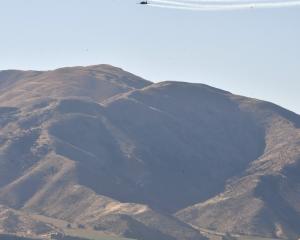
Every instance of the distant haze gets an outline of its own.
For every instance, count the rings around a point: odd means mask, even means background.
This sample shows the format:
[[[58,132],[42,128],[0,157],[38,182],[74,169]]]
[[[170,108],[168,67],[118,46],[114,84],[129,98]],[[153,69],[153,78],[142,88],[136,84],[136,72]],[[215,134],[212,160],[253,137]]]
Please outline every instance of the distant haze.
[[[155,82],[166,80],[184,81],[204,83],[247,96],[268,100],[300,113],[300,103],[298,95],[300,87],[300,43],[300,7],[269,9],[253,9],[224,12],[197,12],[168,9],[153,8],[137,5],[135,0],[85,0],[62,1],[56,0],[30,0],[26,1],[4,0],[1,4],[0,25],[1,30],[0,61],[0,69],[52,69],[56,67],[107,63],[119,66]]]

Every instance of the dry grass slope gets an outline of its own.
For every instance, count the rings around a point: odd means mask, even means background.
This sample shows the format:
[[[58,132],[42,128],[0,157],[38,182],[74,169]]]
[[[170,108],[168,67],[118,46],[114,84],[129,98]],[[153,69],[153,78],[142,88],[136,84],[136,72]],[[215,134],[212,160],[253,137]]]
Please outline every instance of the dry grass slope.
[[[149,240],[197,240],[204,239],[205,231],[230,232],[243,238],[250,235],[274,238],[296,239],[300,234],[300,180],[299,176],[300,164],[300,119],[298,115],[272,104],[239,96],[201,84],[172,82],[152,83],[122,70],[108,65],[66,68],[45,72],[12,70],[0,72],[0,202],[5,210],[0,226],[3,232],[38,238],[45,233],[37,231],[36,224],[46,231],[62,232],[74,237],[100,238],[107,235]],[[9,229],[4,221],[13,221],[15,229]]]

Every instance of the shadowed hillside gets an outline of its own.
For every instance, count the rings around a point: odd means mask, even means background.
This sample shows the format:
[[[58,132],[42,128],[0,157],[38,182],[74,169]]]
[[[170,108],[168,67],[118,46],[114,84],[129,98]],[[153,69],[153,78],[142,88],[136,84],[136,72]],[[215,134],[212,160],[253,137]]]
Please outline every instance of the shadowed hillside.
[[[0,202],[5,206],[26,214],[43,216],[79,226],[94,232],[102,232],[135,239],[186,240],[204,239],[201,228],[224,232],[282,238],[295,238],[300,235],[299,177],[300,143],[300,116],[270,103],[234,95],[228,92],[200,84],[173,82],[152,83],[117,68],[105,65],[67,68],[44,72],[0,71],[0,144]]]

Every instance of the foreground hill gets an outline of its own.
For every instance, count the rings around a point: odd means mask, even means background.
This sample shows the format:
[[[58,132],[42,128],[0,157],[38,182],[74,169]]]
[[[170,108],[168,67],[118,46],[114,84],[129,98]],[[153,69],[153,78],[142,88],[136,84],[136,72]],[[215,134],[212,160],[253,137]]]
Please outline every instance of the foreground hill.
[[[300,170],[300,132],[299,128],[300,124],[299,117],[294,114],[267,103],[260,103],[253,105],[243,99],[240,106],[247,111],[256,113],[257,119],[265,128],[265,146],[263,154],[258,158],[250,163],[246,170],[237,176],[231,179],[227,183],[224,191],[212,198],[179,211],[176,215],[180,219],[193,225],[216,230],[223,232],[234,232],[248,234],[254,234],[259,236],[278,237],[293,239],[297,239],[300,235],[299,227],[300,221],[300,207],[299,203],[300,195],[300,178],[299,174]]]
[[[108,65],[68,68],[45,72],[0,71],[0,143],[0,203],[6,207],[34,216],[44,216],[98,232],[138,239],[170,239],[196,240],[204,238],[200,232],[205,228],[217,231],[281,238],[295,238],[300,235],[300,187],[299,169],[300,155],[300,116],[270,103],[238,96],[206,85],[174,82],[152,83]]]

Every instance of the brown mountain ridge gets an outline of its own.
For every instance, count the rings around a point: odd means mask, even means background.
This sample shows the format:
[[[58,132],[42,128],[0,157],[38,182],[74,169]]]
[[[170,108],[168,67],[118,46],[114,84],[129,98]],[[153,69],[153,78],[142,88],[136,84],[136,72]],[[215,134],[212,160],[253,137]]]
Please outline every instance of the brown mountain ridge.
[[[204,238],[201,228],[218,232],[288,239],[298,239],[300,226],[300,116],[273,104],[232,94],[206,85],[178,82],[153,83],[109,65],[66,68],[49,71],[22,71],[12,70],[0,72],[0,202],[3,207],[23,218],[22,214],[32,220],[30,235],[39,237],[42,233],[34,231],[36,222],[49,227],[43,232],[64,231],[40,219],[45,217],[98,232],[136,239],[196,240]],[[11,233],[5,228],[3,233]],[[11,232],[18,234],[17,228]]]

